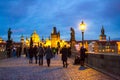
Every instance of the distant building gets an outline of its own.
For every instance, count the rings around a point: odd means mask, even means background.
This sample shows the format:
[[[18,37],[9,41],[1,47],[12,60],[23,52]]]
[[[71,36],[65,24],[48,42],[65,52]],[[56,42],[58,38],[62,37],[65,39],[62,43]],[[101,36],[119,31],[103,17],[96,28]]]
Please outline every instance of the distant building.
[[[106,41],[106,37],[104,27],[102,25],[101,33],[99,39],[99,41]]]
[[[0,52],[3,51],[5,51],[6,47],[6,43],[0,36]]]
[[[106,37],[104,28],[102,25],[101,34],[99,38],[100,39],[93,42],[93,40],[89,45],[89,50],[90,52],[101,53],[119,53],[118,47],[118,43],[116,43],[120,41],[111,41],[109,37],[109,40],[106,40]]]
[[[53,30],[51,34],[51,47],[58,47],[58,45],[60,42],[60,32],[57,32],[57,31],[56,27],[53,27]]]
[[[38,46],[41,41],[39,35],[35,32],[37,31],[34,31],[31,36],[33,42],[33,46],[37,45]]]
[[[27,47],[31,46],[30,45],[30,39],[31,37],[32,38],[33,44],[33,46],[36,45],[38,46],[41,42],[43,45],[44,46],[48,46],[48,45],[52,47],[58,47],[62,48],[64,45],[68,45],[66,46],[70,47],[71,41],[67,41],[63,40],[60,39],[60,32],[57,31],[56,27],[53,27],[53,29],[50,37],[44,40],[42,36],[42,40],[40,40],[40,38],[36,31],[33,32],[29,38],[24,39],[24,37],[22,34],[20,41],[21,42],[14,42],[13,40],[13,46],[19,47],[20,46],[24,47],[22,48]],[[102,26],[100,35],[99,36],[99,40],[84,40],[84,45],[86,49],[87,47],[88,52],[101,53],[119,53],[120,55],[120,41],[118,40],[110,40],[110,37],[108,41],[106,38],[105,31],[103,26]],[[0,51],[4,51],[6,48],[6,41],[4,41],[1,37],[0,40]],[[79,50],[78,47],[79,45],[79,49],[82,45],[82,41],[76,41],[77,49],[78,50]]]

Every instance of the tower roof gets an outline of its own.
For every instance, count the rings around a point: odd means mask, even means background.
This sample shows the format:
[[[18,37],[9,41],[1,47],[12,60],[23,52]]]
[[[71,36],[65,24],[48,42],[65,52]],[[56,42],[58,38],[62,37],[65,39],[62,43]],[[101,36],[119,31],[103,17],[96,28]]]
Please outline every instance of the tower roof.
[[[104,32],[105,34],[104,26],[102,26],[101,33],[101,35],[105,35]]]
[[[56,27],[53,27],[52,35],[53,34],[57,34],[57,32]]]

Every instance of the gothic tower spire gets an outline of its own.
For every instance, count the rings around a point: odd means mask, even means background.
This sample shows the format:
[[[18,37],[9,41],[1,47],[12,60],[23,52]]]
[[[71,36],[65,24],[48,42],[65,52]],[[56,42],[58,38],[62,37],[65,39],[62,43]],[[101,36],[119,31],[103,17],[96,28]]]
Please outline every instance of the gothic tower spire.
[[[106,37],[105,33],[104,26],[102,26],[101,33],[101,34],[99,38],[100,41],[106,41]]]
[[[101,35],[104,35],[105,32],[104,27],[105,26],[102,26],[101,33]]]

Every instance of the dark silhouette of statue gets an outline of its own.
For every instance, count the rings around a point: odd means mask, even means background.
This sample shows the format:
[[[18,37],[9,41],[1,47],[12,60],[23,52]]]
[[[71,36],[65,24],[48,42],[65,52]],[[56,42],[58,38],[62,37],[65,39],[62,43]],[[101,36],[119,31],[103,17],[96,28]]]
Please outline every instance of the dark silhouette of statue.
[[[11,28],[9,28],[8,33],[8,40],[11,40],[11,35],[12,33]]]
[[[10,27],[8,30],[8,39],[6,45],[7,56],[8,58],[11,57],[12,53],[11,55],[12,47],[12,43],[11,36],[12,32]]]
[[[75,32],[73,28],[71,27],[70,31],[71,29],[71,37],[70,41],[75,41]]]
[[[71,50],[75,50],[75,46],[76,42],[75,37],[75,32],[73,28],[72,27],[70,28],[71,34],[70,32],[71,37],[70,41],[71,43],[70,47],[71,45]]]

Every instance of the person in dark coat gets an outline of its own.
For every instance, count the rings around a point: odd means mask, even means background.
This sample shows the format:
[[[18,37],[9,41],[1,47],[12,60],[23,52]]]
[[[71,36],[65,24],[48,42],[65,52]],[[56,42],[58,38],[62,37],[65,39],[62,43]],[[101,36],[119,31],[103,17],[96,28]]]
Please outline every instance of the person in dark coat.
[[[85,52],[87,51],[85,47],[84,49],[83,45],[80,50],[80,65],[83,66],[84,66],[85,59],[86,55]]]
[[[62,49],[61,51],[62,55],[63,67],[66,67],[66,69],[68,65],[67,61],[68,53],[68,49],[66,48],[66,44]]]
[[[30,46],[29,51],[29,63],[32,63],[33,59],[33,48],[34,47]]]
[[[21,57],[22,47],[21,45],[19,48],[19,52],[18,56]]]
[[[38,49],[36,45],[35,45],[33,49],[33,53],[35,58],[35,62],[37,65],[37,57]]]
[[[47,63],[48,67],[50,67],[51,58],[53,57],[52,49],[50,47],[49,45],[45,52]]]
[[[43,65],[43,61],[44,51],[44,47],[43,49],[42,44],[40,44],[40,47],[38,49],[38,53],[39,61],[39,65]]]
[[[27,51],[27,47],[24,47],[24,53],[26,57],[28,56]]]

